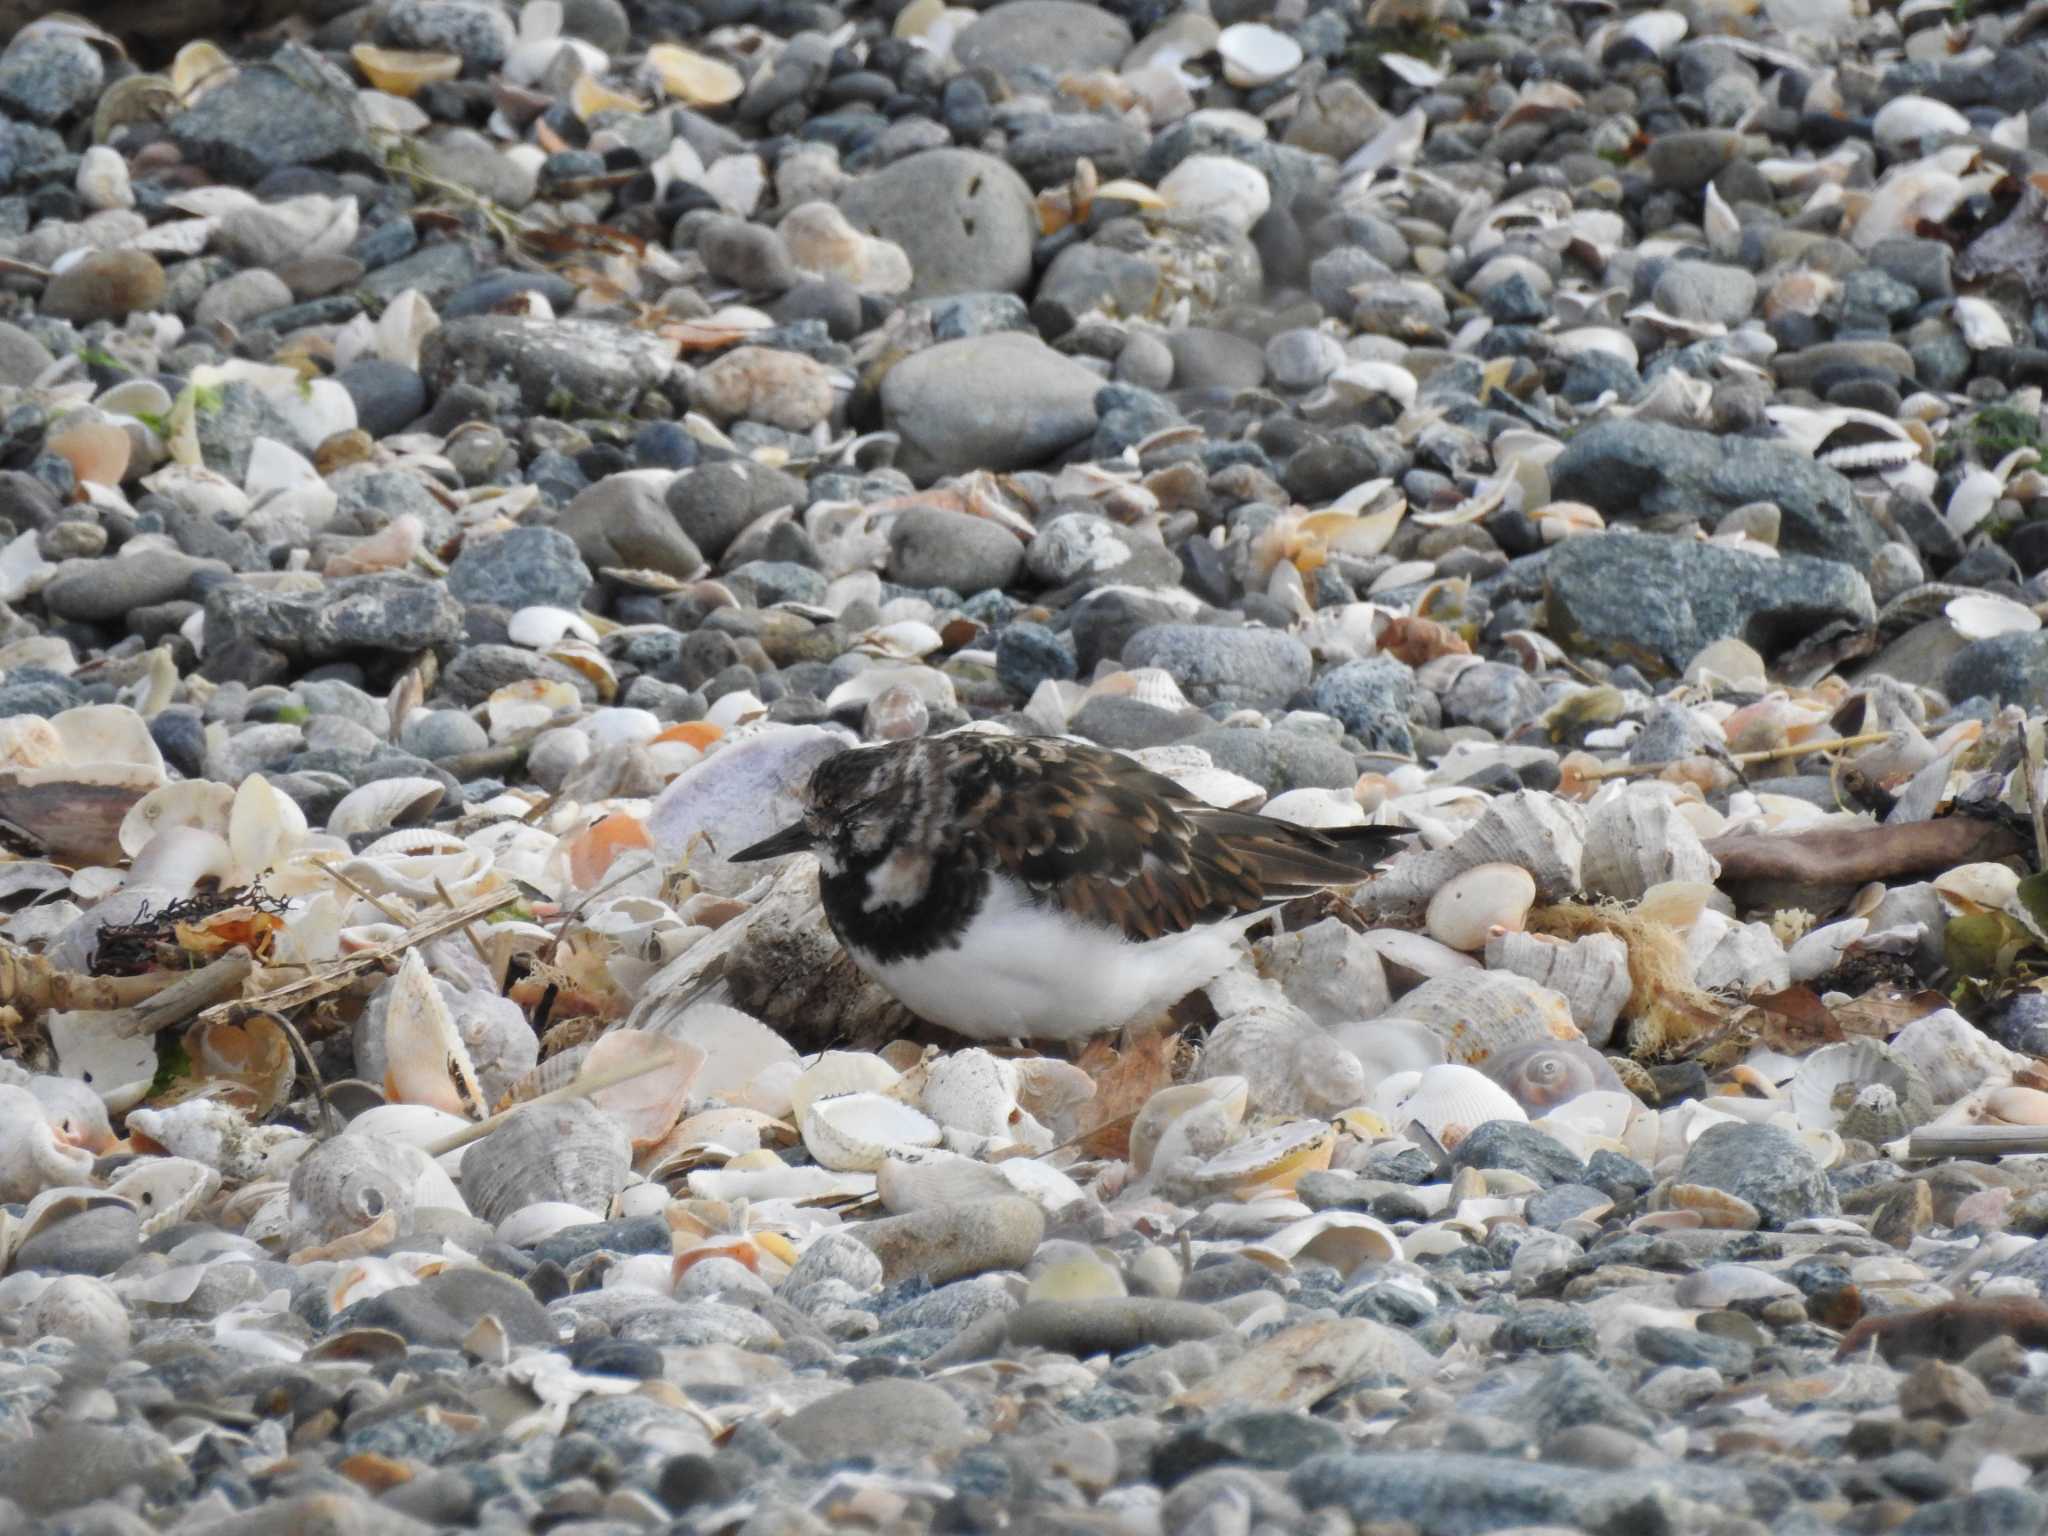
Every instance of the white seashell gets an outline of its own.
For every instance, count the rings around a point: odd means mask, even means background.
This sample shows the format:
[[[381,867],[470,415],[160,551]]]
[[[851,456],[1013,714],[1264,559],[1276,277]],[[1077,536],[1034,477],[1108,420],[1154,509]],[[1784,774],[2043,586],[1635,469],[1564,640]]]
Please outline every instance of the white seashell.
[[[1484,952],[1488,969],[1519,974],[1567,997],[1574,1022],[1591,1044],[1606,1044],[1632,989],[1626,944],[1611,934],[1592,934],[1570,942],[1546,936],[1509,931],[1490,936]]]
[[[1403,996],[1399,1001],[1400,1016],[1428,1025],[1444,1041],[1446,1054],[1452,1062],[1475,1064],[1508,1047],[1544,1040],[1578,1040],[1583,1038],[1572,1020],[1569,1001],[1556,991],[1510,973],[1473,970],[1428,981]]]
[[[428,973],[417,949],[408,951],[393,982],[384,1018],[383,1044],[384,1066],[382,1086],[388,1101],[423,1104],[457,1115],[490,1105],[448,1004]]]
[[[775,1167],[698,1170],[688,1174],[688,1187],[692,1196],[734,1203],[739,1201],[864,1199],[877,1193],[877,1180],[874,1174],[835,1172],[820,1167],[792,1167],[778,1162]]]
[[[1255,88],[1280,80],[1300,66],[1304,57],[1303,49],[1294,39],[1272,27],[1257,22],[1241,22],[1224,28],[1217,37],[1216,50],[1221,60],[1224,77],[1228,83],[1241,89]]]
[[[1719,866],[1706,851],[1700,837],[1659,786],[1637,784],[1596,800],[1589,810],[1582,873],[1587,893],[1625,901],[1639,898],[1653,886],[1668,881],[1713,882],[1719,875]]]
[[[1861,1089],[1879,1084],[1894,1093],[1904,1124],[1894,1137],[1932,1117],[1935,1102],[1924,1074],[1882,1042],[1870,1039],[1855,1039],[1827,1045],[1807,1056],[1791,1081],[1789,1098],[1799,1123],[1805,1129],[1830,1130],[1836,1128]]]
[[[1918,146],[1928,140],[1969,136],[1974,131],[1967,118],[1950,106],[1928,97],[1909,94],[1893,98],[1877,111],[1871,122],[1872,136],[1878,145],[1890,152]]]
[[[1240,233],[1247,233],[1269,210],[1273,194],[1264,174],[1254,166],[1224,155],[1188,155],[1160,181],[1157,191],[1171,209],[1181,217],[1214,219]]]
[[[204,780],[180,780],[151,791],[135,804],[123,819],[119,835],[122,850],[133,859],[161,831],[176,827],[198,828],[225,838],[235,794],[233,787]]]
[[[1952,317],[1966,344],[1975,352],[2013,346],[2014,342],[2013,332],[2001,311],[1988,300],[1965,296],[1953,300]]]
[[[1991,1039],[1953,1009],[1941,1009],[1907,1025],[1889,1043],[1895,1056],[1924,1075],[1935,1104],[1948,1105],[1985,1086],[2006,1081],[2028,1060]]]
[[[114,1031],[96,1014],[61,1011],[48,1014],[43,1020],[61,1074],[86,1084],[110,1109],[120,1111],[139,1101],[156,1074],[156,1050],[153,1036],[130,1037]]]
[[[706,1055],[695,1084],[697,1094],[715,1100],[744,1087],[771,1066],[780,1064],[797,1065],[797,1053],[779,1034],[740,1010],[716,1003],[697,1003],[661,1031],[670,1038],[699,1047]],[[794,1107],[785,1099],[781,1110],[794,1113]]]
[[[109,1356],[128,1349],[131,1333],[127,1310],[115,1288],[102,1278],[80,1274],[66,1274],[54,1278],[29,1307],[26,1322],[33,1338],[54,1337],[70,1340],[86,1353]]]
[[[789,1113],[799,1118],[816,1100],[850,1094],[885,1094],[902,1080],[902,1075],[874,1053],[826,1051],[796,1078],[789,1091]]]
[[[979,1202],[1015,1194],[1015,1189],[1003,1172],[1009,1163],[995,1164],[939,1148],[905,1149],[890,1152],[875,1169],[875,1189],[885,1209],[895,1215],[942,1205]]]
[[[1429,901],[1425,921],[1430,936],[1454,949],[1471,953],[1485,948],[1494,934],[1519,932],[1535,899],[1535,880],[1527,871],[1515,865],[1497,862],[1473,866],[1448,880]]]
[[[1340,1025],[1330,1031],[1332,1038],[1358,1060],[1368,1086],[1367,1102],[1380,1083],[1401,1073],[1418,1073],[1446,1061],[1443,1037],[1427,1024],[1402,1018],[1384,1017],[1370,1021]]]
[[[1420,1123],[1442,1146],[1451,1147],[1480,1125],[1495,1120],[1527,1121],[1528,1116],[1511,1094],[1476,1069],[1455,1063],[1426,1068],[1415,1082],[1391,1102],[1376,1101],[1373,1107],[1399,1132],[1412,1123]]]
[[[1141,1178],[1150,1173],[1157,1152],[1173,1123],[1199,1108],[1212,1108],[1220,1112],[1227,1126],[1241,1122],[1248,1104],[1249,1084],[1241,1077],[1218,1076],[1197,1082],[1166,1087],[1153,1093],[1134,1118],[1129,1135],[1130,1164],[1134,1173]]]
[[[140,1218],[140,1234],[146,1239],[194,1215],[221,1187],[221,1174],[211,1166],[183,1157],[157,1157],[141,1160],[122,1170],[109,1186],[109,1192],[133,1203]]]
[[[499,1240],[513,1247],[530,1248],[571,1227],[589,1225],[595,1219],[592,1212],[583,1206],[556,1201],[535,1203],[514,1210],[496,1225],[496,1234]]]
[[[424,1148],[471,1124],[465,1117],[423,1105],[409,1104],[384,1104],[371,1107],[351,1119],[342,1133],[346,1136],[360,1136]],[[437,1159],[449,1173],[459,1173],[466,1146]]]
[[[1403,1256],[1400,1239],[1382,1222],[1362,1212],[1333,1209],[1291,1223],[1241,1251],[1244,1255],[1283,1269],[1301,1261],[1335,1267],[1348,1281],[1356,1271],[1368,1265],[1388,1263]]]
[[[2041,618],[2031,607],[2009,598],[1990,593],[1975,593],[1951,599],[1942,610],[1955,631],[1965,639],[1976,640],[2009,633],[2031,633],[2041,628]]]
[[[513,644],[533,649],[546,649],[570,637],[594,645],[601,639],[597,632],[576,613],[562,608],[545,606],[527,606],[514,612],[507,624],[507,637]]]
[[[921,1109],[941,1126],[1023,1145],[1042,1151],[1050,1149],[1054,1140],[1048,1131],[1022,1109],[1018,1096],[1019,1074],[1014,1064],[977,1047],[945,1055],[930,1064],[919,1101]]]
[[[1246,1081],[1251,1109],[1262,1115],[1328,1114],[1364,1102],[1369,1084],[1361,1063],[1333,1034],[1291,1009],[1260,1006],[1227,1017],[1212,1030],[1202,1052],[1201,1073],[1204,1079],[1224,1077]]]
[[[287,796],[273,787],[261,774],[252,774],[236,788],[229,814],[228,842],[238,868],[252,878],[264,871],[306,839],[307,825],[303,810]]]
[[[940,1144],[940,1126],[924,1114],[878,1092],[856,1092],[816,1100],[799,1112],[798,1123],[806,1148],[822,1167],[841,1172],[875,1172],[891,1152],[900,1148],[930,1148]]]
[[[736,850],[790,825],[799,813],[801,792],[816,764],[846,748],[848,739],[836,732],[813,726],[769,727],[725,746],[679,776],[656,798],[646,823],[651,844],[664,865],[686,864],[699,888],[730,896],[758,882],[760,870],[752,865],[731,865],[718,856],[719,849]]]
[[[190,1159],[216,1169],[225,1181],[240,1183],[286,1176],[299,1158],[315,1144],[311,1138],[287,1127],[274,1125],[257,1126],[232,1107],[216,1099],[192,1099],[164,1109],[134,1109],[126,1115],[131,1142],[136,1132],[177,1157]]]
[[[398,777],[373,781],[348,792],[330,813],[326,828],[330,835],[349,837],[417,824],[433,813],[446,791],[439,780],[423,777]]]
[[[60,1138],[40,1102],[24,1087],[0,1084],[0,1201],[26,1202],[47,1189],[83,1185],[90,1178],[94,1160],[92,1152]]]
[[[1827,975],[1839,969],[1849,948],[1863,938],[1870,928],[1866,918],[1849,918],[1819,927],[1804,935],[1787,950],[1786,958],[1792,982],[1803,982]]]
[[[290,1215],[286,1244],[294,1250],[331,1243],[359,1232],[389,1214],[395,1226],[394,1236],[408,1230],[416,1204],[416,1187],[428,1160],[417,1147],[368,1137],[338,1136],[313,1148],[299,1161],[289,1177]]]
[[[1412,850],[1396,855],[1373,881],[1360,891],[1355,902],[1368,917],[1409,918],[1421,915],[1438,889],[1455,875],[1476,865],[1497,862],[1518,866],[1534,878],[1538,900],[1558,901],[1579,891],[1586,827],[1584,810],[1558,796],[1520,791],[1477,803],[1483,808],[1449,848]],[[1407,795],[1387,807],[1406,811]]]
[[[625,1130],[606,1112],[585,1098],[552,1103],[522,1105],[470,1150],[463,1163],[462,1193],[473,1213],[495,1227],[520,1208],[541,1203],[565,1202],[602,1217],[630,1177],[631,1151]]]

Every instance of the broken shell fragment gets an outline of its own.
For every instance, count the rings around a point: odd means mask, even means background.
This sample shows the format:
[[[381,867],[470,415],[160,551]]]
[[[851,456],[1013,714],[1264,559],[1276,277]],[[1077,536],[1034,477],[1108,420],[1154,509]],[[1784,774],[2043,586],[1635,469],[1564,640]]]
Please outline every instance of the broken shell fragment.
[[[1515,865],[1495,862],[1474,866],[1449,879],[1429,902],[1425,922],[1429,935],[1456,950],[1472,952],[1484,949],[1493,934],[1520,930],[1536,897],[1535,881],[1527,871]]]

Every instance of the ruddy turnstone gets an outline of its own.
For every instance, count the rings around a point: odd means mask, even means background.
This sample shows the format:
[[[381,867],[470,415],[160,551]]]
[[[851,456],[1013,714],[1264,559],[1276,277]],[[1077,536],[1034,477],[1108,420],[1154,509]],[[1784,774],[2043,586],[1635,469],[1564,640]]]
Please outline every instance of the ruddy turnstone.
[[[818,856],[823,907],[836,936],[855,961],[912,1012],[976,1039],[1075,1040],[1154,1017],[1231,966],[1240,936],[1285,900],[1364,879],[1403,832],[1361,827],[1322,832],[1209,805],[1128,757],[1063,739],[960,732],[849,750],[818,765],[808,783],[800,821],[729,857],[748,862],[809,850]]]

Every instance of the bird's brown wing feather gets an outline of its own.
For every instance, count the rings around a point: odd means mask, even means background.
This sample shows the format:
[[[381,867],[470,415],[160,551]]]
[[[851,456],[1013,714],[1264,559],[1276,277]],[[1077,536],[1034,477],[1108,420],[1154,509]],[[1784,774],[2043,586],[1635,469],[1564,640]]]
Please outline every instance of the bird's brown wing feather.
[[[1043,899],[1080,918],[1113,925],[1133,940],[1151,939],[1256,910],[1329,886],[1355,884],[1385,852],[1386,835],[1375,828],[1359,848],[1273,819],[1216,809],[1196,800],[1172,781],[1108,751],[1050,739],[994,738],[953,767],[965,841],[973,842],[985,864],[1023,882]]]

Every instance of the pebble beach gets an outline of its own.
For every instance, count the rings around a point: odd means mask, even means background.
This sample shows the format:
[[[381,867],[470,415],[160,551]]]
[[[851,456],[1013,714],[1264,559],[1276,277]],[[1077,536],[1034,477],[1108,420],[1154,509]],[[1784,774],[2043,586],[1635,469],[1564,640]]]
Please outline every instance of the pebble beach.
[[[2028,1536],[2048,1526],[2048,7],[1947,0],[1502,0],[907,0],[174,0],[78,7],[0,0],[0,1531],[28,1536],[805,1536],[832,1531],[1100,1536]],[[1128,754],[1208,805],[1410,836],[1370,882],[1291,902],[1167,1019],[1084,1043],[971,1041],[913,1015],[842,952],[820,912],[815,858],[729,859],[792,821],[811,769],[846,748],[963,729],[1071,737]]]

